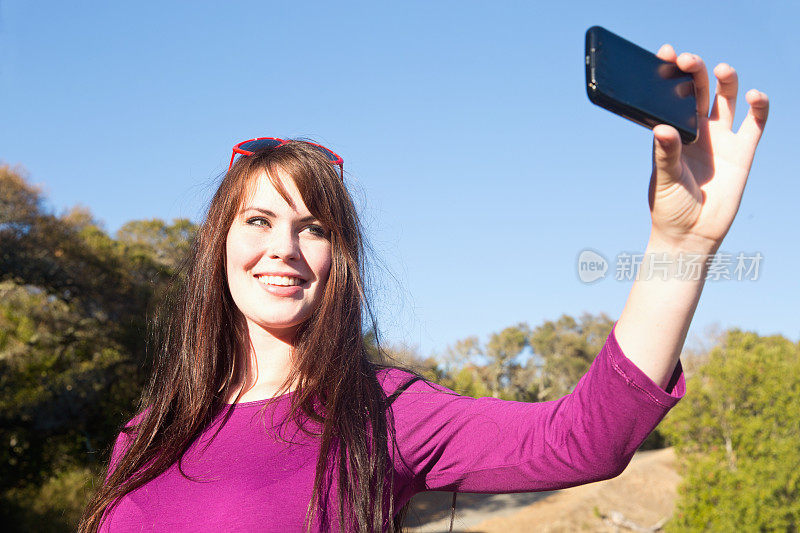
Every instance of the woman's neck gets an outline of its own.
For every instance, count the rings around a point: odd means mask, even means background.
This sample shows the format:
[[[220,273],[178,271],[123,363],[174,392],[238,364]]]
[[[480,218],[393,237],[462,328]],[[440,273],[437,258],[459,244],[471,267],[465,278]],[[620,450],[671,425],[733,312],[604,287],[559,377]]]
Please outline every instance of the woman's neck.
[[[292,369],[292,360],[294,331],[269,331],[248,320],[247,325],[249,343],[242,359],[242,367],[237,371],[238,379],[226,403],[233,403],[240,390],[242,394],[238,402],[248,402],[271,398],[279,392],[288,392],[294,389],[294,383],[286,390],[281,390]]]

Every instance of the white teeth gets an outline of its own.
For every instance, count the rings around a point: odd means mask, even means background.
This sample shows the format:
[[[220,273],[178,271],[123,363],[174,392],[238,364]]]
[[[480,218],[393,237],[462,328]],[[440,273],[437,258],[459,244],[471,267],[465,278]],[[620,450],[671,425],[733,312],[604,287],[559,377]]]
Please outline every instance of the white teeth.
[[[295,277],[283,276],[268,276],[264,275],[258,277],[259,281],[270,285],[283,286],[291,286],[300,285],[303,281],[300,279]]]

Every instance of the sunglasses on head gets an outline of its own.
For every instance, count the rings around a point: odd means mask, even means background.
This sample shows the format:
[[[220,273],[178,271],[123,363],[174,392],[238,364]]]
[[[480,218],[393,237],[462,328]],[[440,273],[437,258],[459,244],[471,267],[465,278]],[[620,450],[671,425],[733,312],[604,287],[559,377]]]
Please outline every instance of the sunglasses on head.
[[[316,149],[326,157],[330,163],[339,167],[341,177],[343,178],[343,160],[338,154],[323,146],[312,142],[287,140],[277,138],[263,137],[244,141],[237,144],[233,147],[233,151],[229,165],[229,171],[232,166],[236,155],[248,156],[253,155],[256,151],[267,148],[275,148],[290,142],[302,142]]]

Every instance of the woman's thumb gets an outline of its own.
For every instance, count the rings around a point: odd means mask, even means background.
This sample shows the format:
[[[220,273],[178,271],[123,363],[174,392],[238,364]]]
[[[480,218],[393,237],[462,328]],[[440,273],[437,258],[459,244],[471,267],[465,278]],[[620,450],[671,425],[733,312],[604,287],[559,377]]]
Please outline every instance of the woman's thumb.
[[[658,185],[665,185],[672,181],[679,180],[681,173],[681,165],[680,161],[681,151],[681,142],[679,134],[677,130],[671,126],[661,124],[654,127],[653,163]]]
[[[681,143],[678,131],[673,127],[666,125],[658,125],[652,129],[654,135],[653,148],[653,169],[649,186],[648,197],[650,209],[653,211],[656,191],[661,190],[680,180],[682,168],[680,160],[681,152]]]

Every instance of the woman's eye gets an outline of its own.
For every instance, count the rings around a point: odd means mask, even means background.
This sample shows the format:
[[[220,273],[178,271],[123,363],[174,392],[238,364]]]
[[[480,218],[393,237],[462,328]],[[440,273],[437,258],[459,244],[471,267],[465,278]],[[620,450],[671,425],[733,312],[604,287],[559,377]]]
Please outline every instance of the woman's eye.
[[[250,226],[263,227],[272,227],[271,222],[266,218],[262,216],[256,216],[245,219],[245,223]],[[305,227],[310,233],[316,237],[327,238],[329,233],[322,226],[315,224],[311,224]]]
[[[320,237],[327,238],[328,234],[326,230],[322,227],[318,225],[312,225],[308,226],[309,231],[314,235]]]
[[[260,226],[269,226],[269,223],[267,219],[263,217],[251,217],[246,220],[247,225]]]

